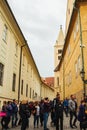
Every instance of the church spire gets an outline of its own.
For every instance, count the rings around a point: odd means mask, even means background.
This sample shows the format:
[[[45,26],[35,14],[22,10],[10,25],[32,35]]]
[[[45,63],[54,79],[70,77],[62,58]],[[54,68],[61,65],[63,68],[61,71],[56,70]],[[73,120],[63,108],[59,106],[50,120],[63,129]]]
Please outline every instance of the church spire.
[[[62,28],[62,25],[60,25],[60,29],[58,37],[56,41],[56,44],[64,44],[64,36]]]

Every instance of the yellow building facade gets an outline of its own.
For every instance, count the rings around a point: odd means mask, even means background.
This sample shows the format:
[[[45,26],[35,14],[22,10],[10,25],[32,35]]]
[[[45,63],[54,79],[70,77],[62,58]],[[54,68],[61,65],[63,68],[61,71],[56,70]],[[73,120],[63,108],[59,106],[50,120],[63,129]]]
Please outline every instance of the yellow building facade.
[[[54,88],[50,87],[46,84],[43,82],[42,81],[41,93],[41,97],[42,99],[46,97],[50,98],[49,99],[49,100],[53,100],[54,96],[55,98],[55,94],[54,91],[55,93]]]
[[[28,45],[26,40],[22,33],[20,28],[9,6],[6,0],[0,0],[0,106],[1,106],[3,101],[6,100],[10,100],[15,99],[19,101],[23,99],[32,100],[40,100],[44,92],[41,92],[41,88],[43,88],[44,88],[44,84],[43,87],[42,87],[42,83],[41,78],[34,60]],[[49,91],[53,94],[50,95],[53,95],[54,91],[50,91],[50,89],[48,86]],[[47,95],[44,96],[48,96],[48,93]],[[46,89],[46,84],[45,87]],[[52,96],[51,98],[53,98]]]
[[[74,4],[74,6],[71,17],[67,33],[65,38],[65,42],[62,55],[62,58],[59,64],[56,69],[56,72],[57,74],[59,70],[60,75],[59,79],[60,83],[60,90],[61,96],[64,100],[65,97],[70,97],[71,94],[75,94],[79,103],[84,96],[84,92],[86,96],[87,85],[86,82],[85,82],[82,81],[81,76],[80,74],[83,68],[83,64],[84,66],[84,70],[85,74],[84,79],[86,81],[87,79],[87,63],[86,59],[87,53],[87,19],[87,12],[86,14],[87,8],[87,1],[85,0],[83,2],[79,0],[76,0]],[[83,52],[83,57],[82,54],[82,50]]]

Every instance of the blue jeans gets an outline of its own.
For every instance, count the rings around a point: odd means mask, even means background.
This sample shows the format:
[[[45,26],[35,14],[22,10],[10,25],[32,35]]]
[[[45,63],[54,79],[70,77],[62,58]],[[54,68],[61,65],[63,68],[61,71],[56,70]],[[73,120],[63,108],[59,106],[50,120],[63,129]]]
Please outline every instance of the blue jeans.
[[[49,114],[50,113],[46,112],[43,114],[44,126],[44,130],[48,129],[47,128],[47,123]]]
[[[12,127],[16,126],[17,124],[18,119],[17,114],[18,113],[13,113],[12,116]]]

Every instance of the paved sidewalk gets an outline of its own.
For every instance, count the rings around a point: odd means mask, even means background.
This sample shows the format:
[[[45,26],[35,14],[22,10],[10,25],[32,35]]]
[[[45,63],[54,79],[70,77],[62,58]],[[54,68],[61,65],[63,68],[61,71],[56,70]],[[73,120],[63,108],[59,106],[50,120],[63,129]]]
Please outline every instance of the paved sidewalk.
[[[28,130],[43,130],[43,127],[35,128],[33,126],[33,116],[31,116],[29,120],[30,121],[29,126],[30,124],[29,128],[26,129]],[[72,130],[69,126],[69,117],[65,118],[67,117],[64,117],[64,129],[62,130]],[[50,125],[51,120],[49,115],[48,126],[48,128],[51,130],[56,130],[56,128],[55,127]],[[20,126],[14,128],[10,128],[10,130],[20,130]],[[73,129],[75,130],[80,130],[79,126],[79,122],[77,120],[77,124],[78,128]],[[0,130],[1,130],[1,124],[0,126]],[[9,124],[9,126],[10,126],[10,125]]]

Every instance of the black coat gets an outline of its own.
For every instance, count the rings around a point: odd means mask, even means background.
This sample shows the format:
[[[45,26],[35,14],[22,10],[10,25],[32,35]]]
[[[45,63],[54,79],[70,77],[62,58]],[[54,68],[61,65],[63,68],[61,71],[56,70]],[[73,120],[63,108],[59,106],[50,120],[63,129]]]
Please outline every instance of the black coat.
[[[29,106],[26,104],[21,104],[19,110],[19,111],[21,118],[29,118],[30,117],[30,113]]]

